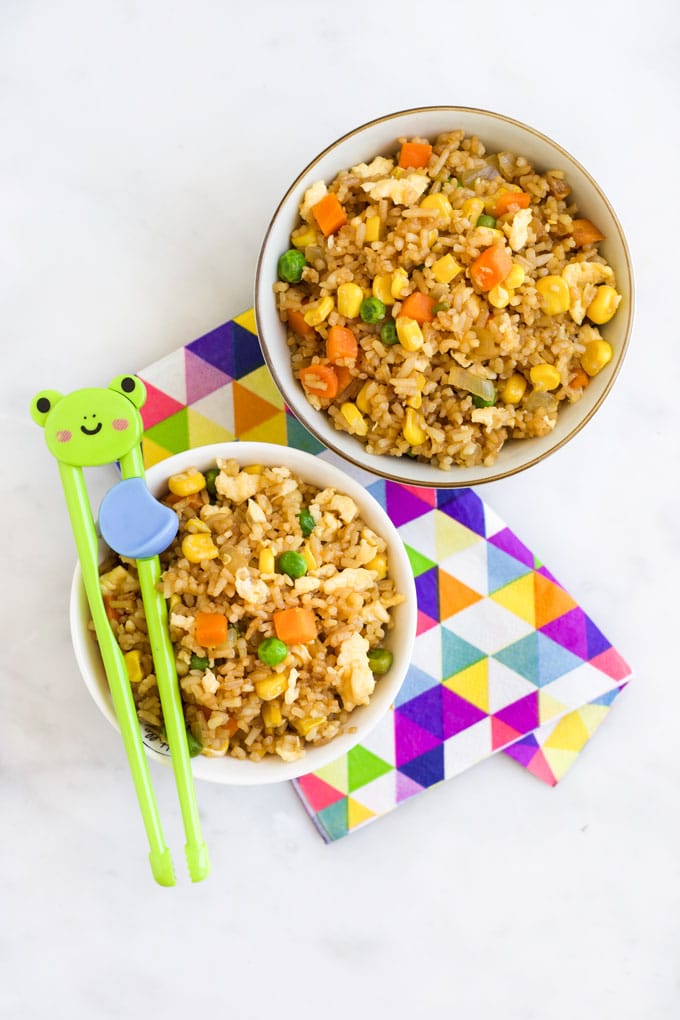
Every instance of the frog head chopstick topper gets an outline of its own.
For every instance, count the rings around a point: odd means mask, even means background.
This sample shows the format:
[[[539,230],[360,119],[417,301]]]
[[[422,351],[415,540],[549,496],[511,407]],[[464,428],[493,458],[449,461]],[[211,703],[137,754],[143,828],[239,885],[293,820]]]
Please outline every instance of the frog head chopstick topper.
[[[99,513],[99,528],[103,539],[118,553],[137,560],[137,567],[166,731],[187,840],[185,848],[191,880],[202,881],[209,872],[208,853],[201,832],[173,651],[168,630],[166,605],[157,587],[161,575],[158,554],[170,544],[179,528],[176,513],[153,498],[146,485],[140,444],[144,428],[139,409],[147,399],[144,384],[136,377],[126,375],[115,378],[107,388],[80,389],[65,396],[53,390],[42,391],[33,398],[30,416],[44,429],[47,447],[57,460],[79,558],[85,589],[150,848],[150,866],[158,884],[173,885],[175,881],[170,853],[163,835],[124,659],[109,622],[99,584],[98,539],[82,469],[120,461],[122,479],[104,496]]]

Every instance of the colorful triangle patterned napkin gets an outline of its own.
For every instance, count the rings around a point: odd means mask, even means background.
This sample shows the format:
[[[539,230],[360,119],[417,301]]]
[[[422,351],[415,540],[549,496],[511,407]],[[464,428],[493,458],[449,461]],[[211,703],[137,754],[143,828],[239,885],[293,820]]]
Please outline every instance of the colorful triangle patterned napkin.
[[[379,817],[422,791],[501,751],[551,786],[561,779],[610,710],[611,705],[630,677],[629,667],[593,622],[536,557],[472,489],[438,490],[398,485],[348,466],[327,450],[289,413],[263,361],[250,310],[139,372],[148,389],[143,445],[146,467],[173,453],[215,441],[262,440],[296,447],[334,461],[361,480],[391,516],[406,546],[414,573],[418,598],[418,629],[411,668],[392,710],[364,743],[330,765],[295,782],[295,788],[323,838],[329,842]]]

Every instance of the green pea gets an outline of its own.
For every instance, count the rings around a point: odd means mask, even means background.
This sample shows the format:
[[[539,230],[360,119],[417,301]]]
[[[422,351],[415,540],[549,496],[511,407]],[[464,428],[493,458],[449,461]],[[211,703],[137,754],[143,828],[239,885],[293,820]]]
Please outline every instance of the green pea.
[[[380,337],[382,341],[387,347],[398,343],[398,338],[395,320],[390,320],[381,327],[380,333]]]
[[[436,314],[441,311],[448,310],[449,306],[448,302],[441,302],[434,305],[432,310],[434,314]]]
[[[215,467],[208,470],[204,473],[204,475],[206,482],[206,488],[209,495],[214,498],[217,496],[216,483],[216,479],[220,473],[220,469]]]
[[[485,214],[481,214],[478,219],[476,223],[476,227],[485,227],[496,228],[496,219],[489,215]]]
[[[261,662],[265,665],[273,667],[284,661],[288,654],[288,648],[286,644],[277,638],[265,638],[260,644],[257,650],[257,654]]]
[[[304,254],[296,249],[291,249],[280,255],[277,265],[277,272],[280,280],[289,283],[296,283],[301,280],[303,270],[307,263]]]
[[[493,399],[486,400],[478,395],[472,395],[472,401],[475,407],[480,408],[495,406],[497,402],[497,394],[494,393]]]
[[[368,659],[369,665],[373,673],[377,675],[385,675],[389,670],[393,661],[393,654],[387,649],[379,648],[369,650],[368,655]]]
[[[315,527],[316,523],[315,519],[309,509],[303,508],[299,514],[298,517],[302,533],[305,537],[309,537],[312,533]]]
[[[368,324],[375,324],[385,318],[386,312],[386,306],[381,300],[375,297],[368,297],[363,300],[360,306],[360,316],[363,321]]]
[[[206,670],[209,665],[209,657],[202,657],[192,653],[190,661],[190,668],[198,670]]]
[[[289,550],[280,555],[278,561],[278,567],[279,571],[293,578],[299,578],[303,576],[307,573],[307,565],[303,556],[295,551]]]
[[[204,746],[196,739],[191,730],[187,727],[186,734],[187,732],[187,743],[190,757],[195,757],[201,754]]]
[[[459,188],[463,188],[464,186],[462,180],[458,179],[456,181],[456,187]]]

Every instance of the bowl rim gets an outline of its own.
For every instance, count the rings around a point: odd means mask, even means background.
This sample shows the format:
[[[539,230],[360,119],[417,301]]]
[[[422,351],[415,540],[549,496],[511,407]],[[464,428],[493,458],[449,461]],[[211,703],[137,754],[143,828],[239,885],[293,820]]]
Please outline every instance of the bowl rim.
[[[400,589],[406,586],[399,640],[403,645],[400,662],[390,683],[384,686],[380,699],[381,707],[364,721],[349,722],[343,731],[323,745],[309,747],[305,756],[290,762],[268,756],[260,762],[199,756],[195,761],[202,768],[198,773],[193,769],[194,779],[229,786],[262,786],[296,779],[325,767],[369,738],[374,729],[382,723],[405,681],[411,664],[417,629],[417,592],[407,553],[396,526],[382,506],[360,481],[348,474],[343,466],[324,459],[320,462],[330,475],[342,475],[334,487],[346,492],[359,502],[361,514],[366,510],[361,501],[372,507],[380,522],[375,528],[387,542],[389,554]],[[103,669],[103,681],[90,669],[89,654],[95,643],[81,611],[88,606],[83,587],[81,564],[76,560],[70,584],[68,608],[70,634],[76,663],[85,687],[100,712],[119,734],[120,729]],[[244,458],[249,461],[266,447],[275,463],[274,454],[281,451],[281,463],[297,475],[302,468],[285,464],[286,453],[292,451],[295,457],[308,464],[310,469],[307,480],[319,487],[334,485],[332,480],[312,481],[312,466],[319,463],[319,456],[300,449],[263,441],[224,441],[182,450],[157,462],[146,470],[146,478],[152,472],[151,492],[163,481],[163,466],[180,456],[185,462],[197,453],[199,461],[236,456],[240,448],[249,449]],[[148,743],[141,734],[146,758],[171,768],[171,758]],[[218,772],[219,763],[226,760],[231,764],[225,775]],[[355,724],[359,730],[358,734],[349,731]],[[344,491],[340,489],[341,483],[348,483]]]
[[[632,257],[621,222],[605,193],[589,171],[564,147],[537,129],[509,116],[477,107],[436,105],[403,109],[371,119],[347,132],[328,145],[305,166],[285,192],[271,217],[262,241],[256,267],[254,295],[254,307],[258,338],[267,367],[279,391],[285,394],[276,364],[263,337],[261,326],[260,296],[263,289],[262,282],[264,255],[275,223],[284,205],[299,186],[301,180],[330,152],[362,131],[404,116],[427,113],[445,112],[481,115],[517,127],[557,150],[583,174],[605,205],[617,229],[630,282],[630,295],[627,301],[625,331],[619,355],[602,392],[590,410],[578,420],[572,430],[552,446],[525,463],[481,477],[475,481],[443,478],[440,483],[429,482],[423,487],[447,489],[460,488],[497,481],[515,475],[545,460],[577,435],[593,417],[610,392],[623,364],[628,348],[633,327],[635,304],[635,282]],[[379,462],[368,467],[365,462],[318,431],[313,421],[307,418],[300,423],[324,446],[354,466],[388,480],[403,484],[419,484],[382,468],[382,460],[389,461],[389,455],[380,455]]]

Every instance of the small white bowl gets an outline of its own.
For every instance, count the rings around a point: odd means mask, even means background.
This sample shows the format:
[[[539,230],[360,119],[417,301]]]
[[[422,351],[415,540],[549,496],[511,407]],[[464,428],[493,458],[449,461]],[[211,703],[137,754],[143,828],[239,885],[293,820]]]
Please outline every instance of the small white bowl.
[[[511,475],[538,463],[573,437],[593,416],[612,387],[626,351],[633,320],[633,280],[631,260],[623,231],[614,211],[600,187],[579,162],[555,142],[529,126],[499,114],[471,108],[442,106],[403,111],[382,117],[353,130],[329,146],[304,169],[284,195],[267,230],[258,261],[255,294],[255,308],[259,338],[268,367],[291,410],[323,444],[347,460],[371,472],[407,484],[444,488],[471,486]],[[327,415],[312,408],[293,374],[285,327],[278,317],[272,287],[277,279],[277,259],[289,246],[289,236],[298,219],[298,207],[307,188],[317,180],[331,181],[339,171],[363,161],[369,162],[375,155],[394,153],[398,136],[419,136],[431,138],[442,132],[458,129],[478,135],[489,151],[510,151],[528,158],[539,172],[555,169],[565,170],[579,214],[594,221],[606,236],[599,249],[614,270],[622,303],[617,315],[601,330],[614,349],[613,361],[599,375],[592,379],[581,399],[570,406],[561,406],[556,427],[547,436],[506,442],[494,466],[456,467],[448,471],[407,458],[370,455],[357,438],[335,429]]]
[[[390,708],[409,668],[417,620],[416,593],[412,570],[401,538],[384,510],[362,485],[332,464],[308,453],[274,444],[251,442],[236,442],[204,446],[175,455],[154,465],[146,474],[149,489],[156,497],[164,493],[168,476],[192,466],[204,471],[214,464],[216,458],[232,458],[243,464],[285,465],[302,479],[321,488],[331,486],[355,499],[365,523],[386,541],[391,572],[397,588],[405,597],[405,601],[394,609],[394,626],[388,633],[385,644],[393,653],[393,664],[389,672],[379,679],[369,704],[353,711],[349,724],[356,732],[345,732],[323,746],[311,747],[301,759],[289,763],[270,756],[259,762],[199,756],[192,760],[194,778],[234,785],[250,785],[288,780],[318,769],[343,755],[366,737]],[[70,628],[77,662],[86,685],[100,711],[115,728],[119,729],[97,644],[89,626],[90,613],[78,565],[73,576],[70,599]],[[145,749],[149,758],[169,765],[167,746],[142,726]]]

